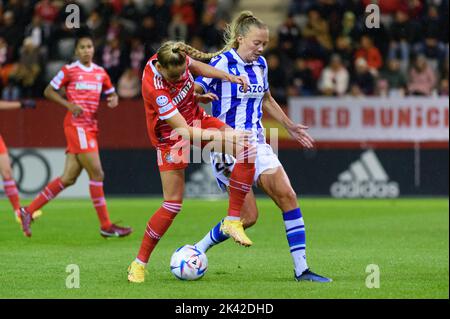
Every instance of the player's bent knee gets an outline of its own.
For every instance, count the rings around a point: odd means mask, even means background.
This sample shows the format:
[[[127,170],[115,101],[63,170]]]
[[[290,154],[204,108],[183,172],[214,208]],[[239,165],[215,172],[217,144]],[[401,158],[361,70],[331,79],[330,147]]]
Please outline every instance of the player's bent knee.
[[[64,186],[66,188],[70,186],[71,186],[76,183],[77,178],[69,177],[62,176],[61,178],[61,182]]]
[[[103,170],[96,170],[91,174],[91,178],[89,179],[99,182],[103,182],[104,180],[104,174]]]
[[[297,195],[294,190],[290,190],[290,191],[282,193],[279,193],[277,197],[277,202],[283,206],[296,206],[297,204]]]

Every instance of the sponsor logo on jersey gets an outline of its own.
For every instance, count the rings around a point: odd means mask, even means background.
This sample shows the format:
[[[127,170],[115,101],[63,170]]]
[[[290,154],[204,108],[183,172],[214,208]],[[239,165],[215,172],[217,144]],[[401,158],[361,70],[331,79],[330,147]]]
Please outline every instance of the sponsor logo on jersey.
[[[243,86],[239,86],[238,91],[238,98],[245,98],[243,97],[250,98],[259,98],[263,96],[264,94],[264,89],[262,85],[258,84],[252,84],[248,86],[248,90],[247,92],[243,92]]]
[[[191,88],[192,88],[193,82],[189,81],[188,81],[178,95],[174,98],[173,99],[174,104],[176,105],[183,101],[183,100],[187,95]]]
[[[75,86],[75,89],[78,90],[83,90],[96,91],[101,92],[102,86],[101,84],[90,83],[82,82],[77,82]]]

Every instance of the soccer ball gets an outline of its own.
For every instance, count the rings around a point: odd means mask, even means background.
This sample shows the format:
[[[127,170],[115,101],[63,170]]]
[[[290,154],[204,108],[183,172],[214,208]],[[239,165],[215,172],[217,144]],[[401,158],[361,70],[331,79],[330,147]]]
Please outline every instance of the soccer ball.
[[[174,275],[176,277],[181,280],[196,280],[202,278],[207,270],[208,264],[207,256],[202,252],[195,247],[191,245],[184,245],[176,250],[173,254],[171,258],[170,265],[171,271]]]

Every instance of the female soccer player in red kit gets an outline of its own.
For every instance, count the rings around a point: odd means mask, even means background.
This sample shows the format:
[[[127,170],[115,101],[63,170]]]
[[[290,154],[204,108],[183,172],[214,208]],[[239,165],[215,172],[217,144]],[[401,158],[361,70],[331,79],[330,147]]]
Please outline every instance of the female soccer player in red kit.
[[[19,193],[14,179],[10,161],[8,154],[8,150],[4,141],[0,134],[0,174],[3,180],[3,186],[5,194],[8,198],[13,208],[15,215],[16,219],[20,224],[20,202]],[[35,108],[37,103],[33,100],[13,101],[6,101],[0,100],[0,110],[9,110],[21,108]],[[32,218],[35,219],[41,215],[41,211],[37,209],[33,214]]]
[[[145,279],[145,267],[153,250],[181,209],[183,201],[185,169],[188,165],[186,156],[189,150],[184,147],[191,142],[201,141],[201,146],[210,141],[215,148],[224,147],[239,158],[237,167],[230,177],[231,182],[228,215],[224,221],[222,230],[243,246],[250,246],[253,242],[245,235],[240,215],[245,196],[250,190],[255,170],[254,163],[255,149],[251,141],[239,142],[248,137],[248,132],[233,130],[223,122],[206,114],[197,102],[208,102],[218,98],[215,94],[209,93],[199,96],[194,96],[194,81],[191,73],[205,75],[242,85],[244,91],[248,90],[246,78],[229,74],[189,57],[208,59],[207,55],[181,42],[166,42],[148,62],[144,70],[142,82],[142,92],[146,112],[148,132],[152,143],[157,148],[157,156],[162,184],[164,201],[162,205],[149,220],[137,258],[131,264],[128,270],[128,278],[129,282],[142,283]]]
[[[26,236],[31,236],[31,214],[54,198],[64,189],[74,184],[84,168],[87,172],[90,180],[89,187],[91,198],[101,224],[100,233],[103,237],[121,237],[129,235],[133,230],[128,227],[121,227],[111,223],[106,205],[103,188],[104,175],[99,155],[97,139],[97,112],[102,91],[107,97],[107,106],[114,109],[118,104],[118,97],[107,73],[103,68],[93,63],[94,49],[92,37],[83,34],[76,40],[75,53],[79,60],[73,63],[64,66],[52,80],[44,92],[45,97],[59,104],[68,109],[64,122],[64,132],[67,140],[66,159],[64,171],[62,175],[49,183],[27,208],[21,208],[22,228]],[[65,86],[67,99],[63,98],[57,91]]]

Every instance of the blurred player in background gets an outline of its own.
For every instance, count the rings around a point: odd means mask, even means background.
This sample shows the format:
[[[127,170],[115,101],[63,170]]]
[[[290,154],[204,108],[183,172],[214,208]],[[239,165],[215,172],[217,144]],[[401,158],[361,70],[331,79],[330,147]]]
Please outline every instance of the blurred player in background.
[[[211,60],[210,65],[222,70],[245,76],[250,80],[250,90],[246,92],[242,91],[237,85],[219,80],[206,77],[199,77],[196,81],[196,92],[200,93],[207,92],[217,94],[220,100],[213,101],[212,113],[233,128],[252,131],[257,141],[256,173],[253,180],[266,194],[270,196],[282,211],[286,230],[287,239],[294,264],[295,278],[298,281],[306,280],[320,282],[328,282],[332,280],[316,274],[309,270],[306,260],[305,251],[306,247],[304,222],[297,200],[297,196],[283,167],[270,145],[266,143],[261,120],[263,109],[267,112],[285,128],[293,138],[306,148],[313,148],[313,140],[306,131],[307,127],[293,122],[286,115],[271,95],[268,83],[268,72],[267,63],[262,53],[269,40],[269,31],[267,26],[249,11],[245,11],[232,21],[227,31],[227,42],[224,49],[216,53],[217,57]],[[228,155],[217,153],[211,153],[213,171],[221,188],[230,191],[230,174],[233,174],[235,159]],[[229,236],[220,229],[223,222],[219,222],[202,240],[194,245],[201,251],[206,252],[210,247],[226,240]],[[250,227],[256,222],[258,215],[255,198],[253,192],[248,192],[242,212],[242,219],[245,220],[244,227]]]
[[[44,94],[46,98],[68,109],[64,122],[64,131],[67,143],[65,168],[63,174],[48,184],[28,207],[20,209],[23,231],[26,236],[31,236],[31,214],[43,206],[58,195],[61,191],[75,183],[84,168],[87,172],[90,180],[89,187],[91,198],[101,224],[100,233],[102,237],[121,237],[129,235],[133,230],[128,227],[122,227],[111,223],[105,200],[103,188],[104,175],[99,155],[97,137],[97,115],[101,94],[107,95],[107,106],[114,109],[118,104],[118,97],[108,75],[103,68],[93,63],[94,49],[92,38],[87,33],[80,35],[77,39],[75,47],[75,53],[79,60],[63,67],[45,89]],[[64,87],[68,99],[63,98],[57,91]]]
[[[8,198],[13,208],[15,215],[16,221],[21,224],[20,215],[20,202],[19,193],[17,188],[16,183],[13,177],[13,173],[7,147],[1,135],[0,136],[0,174],[3,180],[3,187],[5,194]],[[9,110],[23,108],[30,108],[34,109],[36,106],[36,101],[28,99],[21,101],[6,101],[0,100],[0,110]],[[37,210],[33,213],[32,218],[33,220],[39,217],[43,213],[39,210]]]
[[[240,216],[241,209],[246,195],[251,188],[255,170],[254,165],[255,149],[251,141],[247,140],[250,132],[235,131],[218,119],[207,115],[197,102],[207,103],[218,98],[215,94],[208,93],[195,96],[194,91],[194,80],[191,72],[195,74],[220,79],[221,81],[240,84],[245,92],[247,87],[246,78],[233,75],[193,59],[206,54],[179,42],[166,42],[148,62],[145,68],[142,81],[142,92],[146,112],[148,132],[152,143],[157,149],[157,156],[162,184],[164,201],[162,205],[149,220],[137,258],[131,264],[128,270],[128,281],[138,283],[145,281],[145,267],[153,250],[176,216],[181,211],[185,181],[185,169],[188,165],[188,159],[191,142],[201,142],[203,148],[209,142],[212,147],[228,150],[237,157],[235,168],[230,178],[230,196],[228,213],[222,225],[222,231],[243,246],[249,246],[253,243],[245,234]]]

